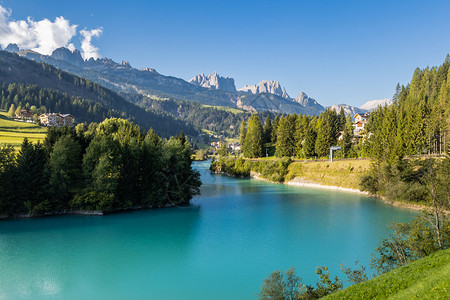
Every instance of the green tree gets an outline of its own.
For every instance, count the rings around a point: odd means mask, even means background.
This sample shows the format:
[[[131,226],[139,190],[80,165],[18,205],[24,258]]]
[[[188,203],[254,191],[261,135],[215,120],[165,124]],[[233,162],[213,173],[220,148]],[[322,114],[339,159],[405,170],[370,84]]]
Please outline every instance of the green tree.
[[[274,143],[276,143],[278,132],[278,128],[280,120],[280,118],[277,114],[277,116],[275,116],[274,121],[272,124],[272,132],[271,141]]]
[[[296,115],[290,115],[280,118],[279,125],[277,131],[276,152],[276,156],[280,157],[289,156],[293,156],[295,152],[296,142],[295,144]]]
[[[49,188],[49,195],[52,199],[53,209],[60,211],[66,208],[74,193],[81,188],[81,148],[79,144],[75,142],[73,138],[67,135],[60,137],[53,147],[53,151],[50,155],[49,164],[50,173]]]
[[[264,126],[264,143],[270,143],[272,140],[272,123],[269,115],[267,115]]]
[[[315,122],[311,122],[308,127],[305,134],[305,139],[303,145],[303,154],[305,158],[310,158],[315,156],[315,150],[316,138],[317,134],[314,127]]]
[[[49,174],[47,160],[47,154],[42,144],[38,143],[33,145],[25,138],[23,142],[17,158],[17,166],[14,178],[14,183],[16,190],[15,198],[18,203],[15,206],[19,208],[19,212],[24,212],[22,205],[24,205],[28,214],[36,214],[46,212],[52,209],[48,200],[48,194],[47,190]]]
[[[13,104],[12,103],[8,111],[8,117],[12,118],[15,117],[15,105]]]
[[[343,137],[341,142],[341,146],[344,158],[345,157],[349,157],[350,151],[352,144],[353,134],[352,119],[349,114],[347,117],[343,132]]]
[[[249,158],[260,157],[263,155],[263,127],[260,119],[258,115],[255,114],[250,117],[248,124],[248,128],[245,136],[244,147],[244,155]]]
[[[241,147],[242,149],[245,142],[246,133],[247,131],[245,119],[243,119],[241,123],[240,130],[240,141]]]
[[[218,152],[219,156],[223,156],[223,157],[228,155],[228,147],[226,143],[222,143],[222,145],[219,150]]]

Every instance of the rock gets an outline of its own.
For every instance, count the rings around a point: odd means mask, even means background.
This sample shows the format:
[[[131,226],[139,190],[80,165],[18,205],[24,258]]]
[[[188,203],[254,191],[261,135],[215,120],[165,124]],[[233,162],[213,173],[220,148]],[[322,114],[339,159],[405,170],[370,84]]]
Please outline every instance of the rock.
[[[380,106],[388,106],[393,103],[392,102],[391,99],[387,98],[380,100],[374,100],[366,102],[366,103],[359,107],[359,108],[370,112],[376,109]]]
[[[239,90],[239,91],[252,93],[253,94],[268,93],[276,95],[282,97],[286,99],[290,99],[290,98],[285,89],[281,87],[280,83],[277,81],[268,81],[264,80],[259,83],[260,84],[254,85],[247,85],[240,89]]]
[[[14,53],[21,51],[20,50],[17,44],[8,44],[6,48],[5,47],[5,51],[11,52]]]
[[[225,91],[234,92],[236,91],[235,83],[233,78],[220,76],[218,73],[215,72],[206,76],[204,74],[200,74],[189,80],[189,83],[206,88],[215,89],[220,89]]]
[[[51,56],[53,59],[65,61],[71,64],[76,66],[80,66],[84,63],[84,59],[82,57],[80,52],[76,49],[73,52],[68,49],[64,47],[59,47],[61,48],[58,48],[53,51]]]

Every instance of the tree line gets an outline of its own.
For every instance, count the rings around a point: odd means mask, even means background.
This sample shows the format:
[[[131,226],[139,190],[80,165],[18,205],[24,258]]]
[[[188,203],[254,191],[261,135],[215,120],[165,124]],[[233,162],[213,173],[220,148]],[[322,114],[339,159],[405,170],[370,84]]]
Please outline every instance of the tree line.
[[[268,155],[273,155],[280,157],[311,158],[315,157],[319,158],[328,156],[331,146],[340,145],[342,149],[338,156],[347,158],[351,157],[366,156],[368,152],[361,139],[359,143],[353,143],[353,134],[352,119],[350,115],[346,116],[342,108],[338,114],[332,109],[328,109],[317,116],[309,116],[298,114],[276,116],[273,121],[267,116],[263,125],[260,115],[252,115],[247,122],[242,120],[240,128],[240,140],[243,156],[251,158],[262,157]],[[338,142],[338,133],[343,132],[343,139]]]
[[[191,198],[198,193],[201,184],[199,172],[191,168],[190,146],[184,134],[166,140],[160,138],[151,128],[146,135],[137,125],[123,119],[111,118],[100,123],[80,124],[75,128],[61,127],[50,127],[43,143],[31,143],[25,138],[17,154],[12,146],[1,146],[0,154],[0,214],[5,216],[58,214],[73,210],[91,210],[109,212],[139,207],[148,208],[188,204]]]

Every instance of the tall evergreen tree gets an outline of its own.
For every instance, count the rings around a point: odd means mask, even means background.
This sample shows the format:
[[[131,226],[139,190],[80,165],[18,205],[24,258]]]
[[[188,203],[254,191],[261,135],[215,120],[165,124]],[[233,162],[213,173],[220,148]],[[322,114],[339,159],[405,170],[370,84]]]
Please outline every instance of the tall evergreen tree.
[[[260,157],[263,155],[263,127],[260,119],[258,115],[255,114],[250,117],[248,124],[248,128],[245,136],[244,147],[244,155],[249,158]]]
[[[295,139],[296,119],[296,115],[289,115],[281,118],[279,124],[277,132],[276,152],[276,156],[280,157],[289,156],[293,156],[295,152],[295,146],[296,148]]]
[[[264,142],[266,143],[270,143],[272,139],[272,123],[269,115],[267,115],[264,126]]]

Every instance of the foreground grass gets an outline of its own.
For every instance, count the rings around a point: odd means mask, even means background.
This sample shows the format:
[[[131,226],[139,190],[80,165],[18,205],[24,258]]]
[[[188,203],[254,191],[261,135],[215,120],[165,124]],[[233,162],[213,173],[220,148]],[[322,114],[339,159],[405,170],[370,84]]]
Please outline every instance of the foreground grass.
[[[352,286],[324,298],[325,299],[450,299],[450,249],[441,251],[397,269],[368,281]]]
[[[35,142],[44,140],[47,129],[44,127],[29,123],[24,122],[20,122],[14,121],[8,118],[6,112],[0,112],[0,144],[8,144],[18,148],[21,145],[23,138],[27,137],[30,141]]]
[[[324,185],[336,186],[346,188],[359,189],[360,178],[370,169],[370,160],[350,160],[348,161],[320,162],[295,162],[290,165],[285,180],[286,182],[298,177],[299,177],[303,180]]]

